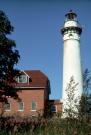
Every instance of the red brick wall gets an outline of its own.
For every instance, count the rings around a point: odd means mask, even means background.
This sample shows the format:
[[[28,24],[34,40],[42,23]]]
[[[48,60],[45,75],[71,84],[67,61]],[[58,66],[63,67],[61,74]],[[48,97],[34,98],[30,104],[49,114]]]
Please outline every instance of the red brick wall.
[[[8,98],[8,99],[11,104],[11,111],[6,111],[5,110],[4,115],[10,115],[19,114],[23,116],[26,115],[38,115],[38,111],[39,112],[42,114],[43,114],[44,108],[44,90],[42,89],[38,89],[34,90],[36,89],[32,89],[30,90],[22,90],[18,92],[18,94],[20,98],[22,101],[23,103],[24,101],[24,111],[18,111],[18,102],[15,100],[11,98]],[[37,110],[35,111],[31,111],[31,102],[34,101],[37,103]]]
[[[62,104],[61,103],[59,104],[55,104],[57,108],[57,113],[62,112]]]
[[[49,104],[52,106],[55,106],[56,110],[56,113],[62,113],[62,101],[61,103],[59,99],[58,101],[56,100],[49,100]]]

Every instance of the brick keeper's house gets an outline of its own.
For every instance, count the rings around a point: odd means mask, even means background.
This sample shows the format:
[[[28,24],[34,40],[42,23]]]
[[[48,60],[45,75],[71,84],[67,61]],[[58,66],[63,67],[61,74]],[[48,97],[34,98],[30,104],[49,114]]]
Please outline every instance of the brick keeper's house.
[[[7,97],[8,103],[5,103],[3,107],[4,111],[3,115],[6,116],[18,115],[23,116],[33,116],[44,115],[46,111],[46,109],[49,103],[51,111],[55,113],[61,112],[62,108],[62,102],[61,104],[60,100],[49,100],[49,94],[51,93],[50,86],[50,82],[48,78],[45,74],[38,70],[28,70],[26,71],[21,71],[21,75],[16,79],[17,81],[16,86],[15,86],[18,90],[17,94],[20,99],[19,101],[10,97],[11,96]]]

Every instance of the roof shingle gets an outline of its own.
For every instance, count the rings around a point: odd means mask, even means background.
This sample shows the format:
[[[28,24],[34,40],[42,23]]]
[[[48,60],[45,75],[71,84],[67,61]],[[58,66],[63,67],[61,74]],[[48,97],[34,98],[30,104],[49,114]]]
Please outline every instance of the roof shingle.
[[[30,79],[29,83],[18,83],[17,82],[16,87],[46,87],[48,82],[49,81],[47,76],[39,70],[26,70],[24,71],[30,78]],[[23,71],[22,71],[22,72],[23,72]]]

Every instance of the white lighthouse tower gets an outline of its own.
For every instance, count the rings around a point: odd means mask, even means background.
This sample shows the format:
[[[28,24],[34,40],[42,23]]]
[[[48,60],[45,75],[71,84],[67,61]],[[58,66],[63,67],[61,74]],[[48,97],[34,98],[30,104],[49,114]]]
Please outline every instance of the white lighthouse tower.
[[[77,88],[76,94],[75,92],[76,97],[80,97],[82,94],[83,89],[82,76],[81,64],[80,51],[80,37],[82,30],[82,29],[79,24],[76,17],[77,17],[76,13],[74,13],[71,9],[65,16],[65,20],[63,28],[62,27],[61,32],[63,36],[64,45],[63,62],[63,89],[62,93],[63,107],[64,108],[66,104],[67,96],[67,92],[65,91],[67,87],[68,82],[69,83],[72,76],[74,77],[75,83],[78,83],[77,87],[76,90]]]

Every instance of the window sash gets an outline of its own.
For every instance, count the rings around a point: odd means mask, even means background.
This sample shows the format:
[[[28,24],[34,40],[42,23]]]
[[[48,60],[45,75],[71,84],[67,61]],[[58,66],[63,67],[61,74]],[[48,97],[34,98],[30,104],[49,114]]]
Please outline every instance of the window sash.
[[[24,111],[24,102],[18,102],[18,111]]]
[[[9,103],[5,103],[4,106],[4,110],[7,111],[11,111],[11,104]]]
[[[32,111],[36,111],[37,105],[38,104],[34,101],[32,101],[31,105],[31,109]]]
[[[51,108],[52,113],[53,112],[57,112],[57,106],[56,105],[52,105]]]
[[[27,83],[27,76],[25,75],[20,75],[18,80],[20,84],[21,83]]]

